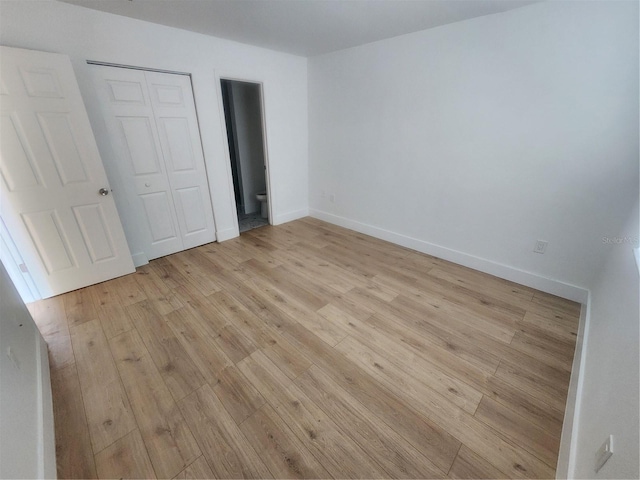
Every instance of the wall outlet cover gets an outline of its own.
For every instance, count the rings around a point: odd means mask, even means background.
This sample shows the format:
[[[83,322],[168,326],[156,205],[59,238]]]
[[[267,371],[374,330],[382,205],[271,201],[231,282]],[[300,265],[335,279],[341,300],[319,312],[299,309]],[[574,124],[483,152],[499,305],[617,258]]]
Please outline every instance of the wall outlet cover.
[[[546,251],[546,247],[547,249],[548,242],[544,240],[537,240],[535,244],[533,252],[534,251],[535,253],[544,254]]]

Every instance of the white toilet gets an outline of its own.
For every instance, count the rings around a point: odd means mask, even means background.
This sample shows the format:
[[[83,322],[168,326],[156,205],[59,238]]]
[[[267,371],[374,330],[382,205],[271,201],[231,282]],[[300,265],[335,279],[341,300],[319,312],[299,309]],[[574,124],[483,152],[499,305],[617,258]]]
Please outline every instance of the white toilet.
[[[256,194],[256,199],[261,202],[261,214],[262,218],[268,218],[268,205],[267,196],[266,192],[263,192]]]

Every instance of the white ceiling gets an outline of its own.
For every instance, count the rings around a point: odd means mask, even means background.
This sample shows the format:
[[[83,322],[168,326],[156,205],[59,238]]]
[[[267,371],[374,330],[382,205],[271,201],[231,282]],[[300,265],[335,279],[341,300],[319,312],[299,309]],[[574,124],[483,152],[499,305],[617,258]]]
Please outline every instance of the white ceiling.
[[[312,56],[343,49],[467,19],[514,9],[541,0],[61,0],[69,3],[133,18],[201,33],[271,49],[304,56]]]

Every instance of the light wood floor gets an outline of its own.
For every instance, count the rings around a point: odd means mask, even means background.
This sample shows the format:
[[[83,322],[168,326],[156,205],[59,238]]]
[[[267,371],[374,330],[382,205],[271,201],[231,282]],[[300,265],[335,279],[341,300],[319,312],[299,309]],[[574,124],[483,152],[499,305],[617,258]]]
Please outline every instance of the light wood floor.
[[[131,275],[29,305],[50,348],[59,477],[232,478],[554,478],[580,305],[309,218],[276,227],[264,227],[220,244],[214,243],[156,260]]]

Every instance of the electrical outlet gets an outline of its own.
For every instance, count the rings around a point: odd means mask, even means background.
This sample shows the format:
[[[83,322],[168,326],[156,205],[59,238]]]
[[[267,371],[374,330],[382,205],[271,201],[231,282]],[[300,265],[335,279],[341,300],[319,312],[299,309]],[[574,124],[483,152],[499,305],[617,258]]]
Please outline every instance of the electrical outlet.
[[[331,203],[335,203],[335,196],[336,195],[332,194],[330,196],[329,194],[329,199]]]
[[[326,198],[326,192],[327,191],[323,190],[321,192],[321,198],[324,199]]]
[[[544,254],[546,251],[546,247],[547,249],[548,242],[543,240],[537,240],[534,247],[533,251],[536,253],[540,254]]]
[[[596,473],[599,471],[613,454],[613,436],[609,435],[607,439],[600,447],[597,451],[595,455],[595,465],[594,469]]]

